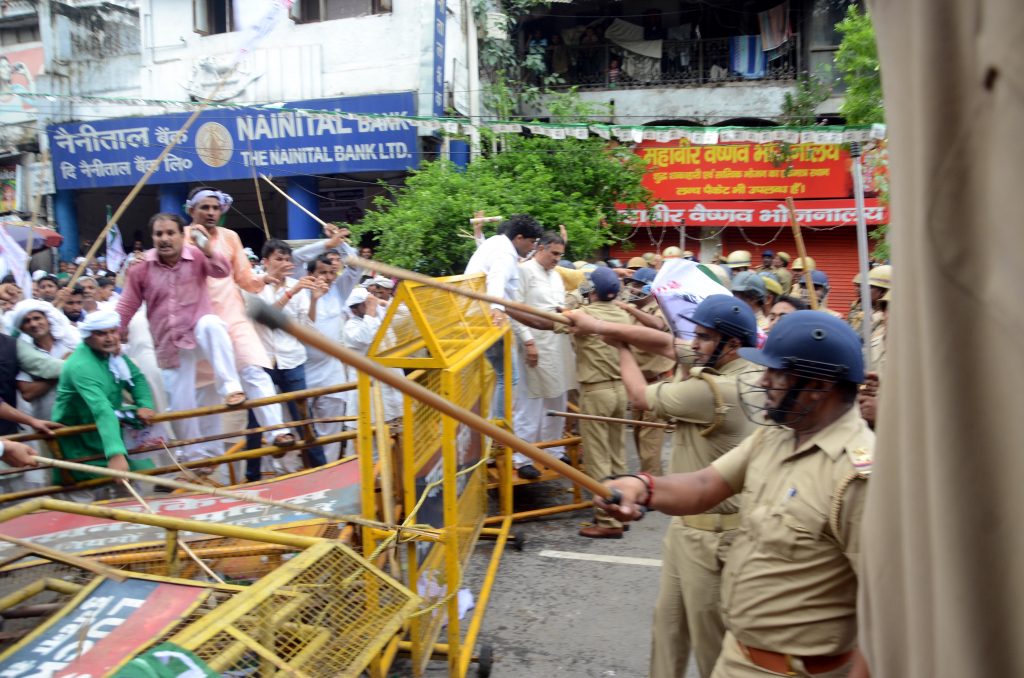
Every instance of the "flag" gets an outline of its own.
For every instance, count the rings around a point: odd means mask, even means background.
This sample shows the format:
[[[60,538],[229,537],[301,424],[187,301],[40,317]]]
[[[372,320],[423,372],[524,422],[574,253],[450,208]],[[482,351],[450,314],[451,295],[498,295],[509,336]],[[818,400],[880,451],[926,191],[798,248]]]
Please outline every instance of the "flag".
[[[108,231],[106,238],[106,268],[116,274],[120,272],[127,257],[124,248],[122,236],[117,225],[114,223]],[[110,209],[108,205],[107,210],[107,221],[111,218]]]
[[[692,316],[694,309],[707,297],[718,294],[722,294],[732,296],[731,292],[711,277],[704,268],[695,262],[684,259],[666,259],[652,284],[652,291],[675,336],[680,339],[691,340],[693,336],[693,323],[686,319]]]
[[[17,243],[4,226],[0,230],[0,279],[10,274],[14,276],[16,282],[21,289],[26,299],[32,298],[32,281],[28,269],[29,254]]]
[[[232,68],[252,53],[261,42],[277,27],[280,22],[288,16],[294,0],[264,0],[264,2],[256,2],[234,3],[236,10],[236,24],[243,35],[243,41],[231,64]],[[266,9],[261,16],[256,13],[261,7]]]

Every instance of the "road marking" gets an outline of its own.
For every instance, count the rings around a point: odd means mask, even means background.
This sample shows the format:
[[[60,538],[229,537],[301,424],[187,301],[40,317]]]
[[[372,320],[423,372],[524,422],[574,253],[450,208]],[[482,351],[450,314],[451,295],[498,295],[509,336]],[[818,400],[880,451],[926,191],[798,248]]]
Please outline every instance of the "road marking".
[[[607,555],[549,550],[543,550],[538,553],[542,557],[611,563],[618,564],[658,567],[662,566],[662,561],[658,559]]]

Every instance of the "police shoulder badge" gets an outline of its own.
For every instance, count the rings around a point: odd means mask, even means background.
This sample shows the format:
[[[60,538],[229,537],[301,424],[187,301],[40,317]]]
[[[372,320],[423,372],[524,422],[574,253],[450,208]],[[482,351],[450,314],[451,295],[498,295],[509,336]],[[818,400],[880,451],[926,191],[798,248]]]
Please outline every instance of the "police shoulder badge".
[[[853,449],[847,448],[846,452],[857,473],[862,476],[869,476],[871,472],[872,462],[873,455],[871,451],[865,448],[859,448]]]

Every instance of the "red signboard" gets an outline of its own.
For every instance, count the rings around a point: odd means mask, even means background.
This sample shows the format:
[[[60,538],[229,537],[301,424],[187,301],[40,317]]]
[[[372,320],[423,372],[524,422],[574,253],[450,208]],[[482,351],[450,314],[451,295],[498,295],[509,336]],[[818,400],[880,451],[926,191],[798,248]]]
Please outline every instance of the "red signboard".
[[[789,225],[789,214],[785,203],[780,201],[736,201],[705,204],[701,202],[667,202],[658,204],[646,209],[629,209],[620,205],[619,210],[629,222],[638,227],[664,226],[713,227],[737,226],[746,227],[776,227]],[[856,212],[853,199],[839,200],[823,200],[795,201],[795,209],[798,222],[803,226],[812,228],[820,226],[856,225]],[[867,199],[865,203],[866,224],[873,225],[888,223],[888,209],[876,199]]]
[[[24,640],[0,662],[0,676],[52,676],[56,678],[79,678],[105,675],[160,637],[189,614],[209,592],[208,588],[135,579],[129,579],[123,582],[104,580],[73,607],[53,616]]]
[[[852,196],[849,153],[840,145],[803,143],[788,145],[735,143],[711,145],[692,145],[686,138],[678,141],[665,143],[646,141],[636,146],[636,152],[646,161],[648,168],[643,180],[644,185],[651,190],[658,201],[698,200],[738,200],[843,198]]]
[[[166,516],[258,528],[271,528],[314,519],[319,516],[301,511],[301,506],[310,506],[340,514],[356,514],[360,512],[358,463],[351,459],[300,473],[242,487],[237,493],[257,498],[270,499],[297,505],[295,510],[271,507],[254,502],[203,494],[176,496],[152,500],[147,503],[156,513]],[[105,550],[162,540],[165,536],[162,528],[55,511],[42,511],[12,519],[4,523],[4,533],[66,552]],[[105,504],[111,508],[143,512],[143,507],[132,499]],[[0,543],[0,555],[14,546]],[[187,532],[183,538],[193,539],[198,536]]]

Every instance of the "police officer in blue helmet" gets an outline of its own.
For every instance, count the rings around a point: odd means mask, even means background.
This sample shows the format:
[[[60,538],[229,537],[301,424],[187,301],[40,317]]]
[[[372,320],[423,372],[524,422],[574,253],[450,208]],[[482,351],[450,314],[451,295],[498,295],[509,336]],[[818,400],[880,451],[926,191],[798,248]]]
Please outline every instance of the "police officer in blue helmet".
[[[760,427],[737,446],[701,470],[653,478],[628,476],[606,481],[623,495],[620,505],[598,504],[621,522],[640,518],[644,509],[684,516],[699,514],[736,494],[745,498],[740,511],[740,525],[726,559],[721,594],[727,632],[712,676],[795,675],[844,676],[863,661],[857,649],[857,564],[860,547],[860,526],[874,446],[874,435],[860,415],[855,398],[865,375],[861,344],[855,332],[841,320],[819,311],[798,311],[780,318],[762,349],[740,348],[741,357],[766,369],[750,382],[765,402],[746,407]],[[756,394],[743,393],[745,404]]]

